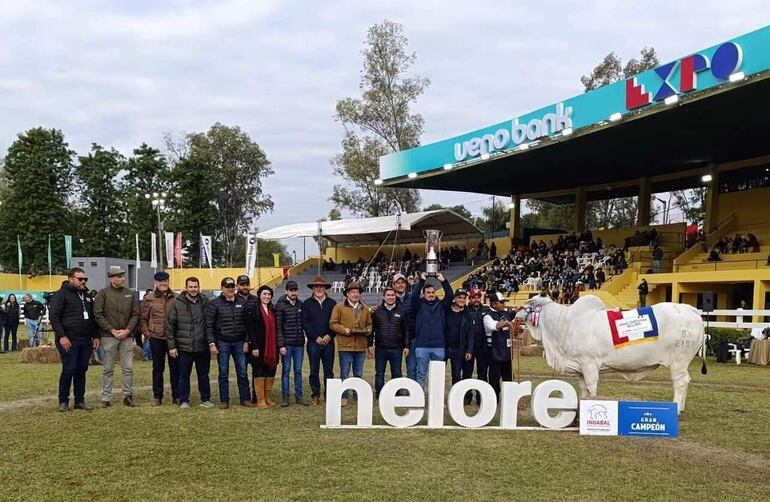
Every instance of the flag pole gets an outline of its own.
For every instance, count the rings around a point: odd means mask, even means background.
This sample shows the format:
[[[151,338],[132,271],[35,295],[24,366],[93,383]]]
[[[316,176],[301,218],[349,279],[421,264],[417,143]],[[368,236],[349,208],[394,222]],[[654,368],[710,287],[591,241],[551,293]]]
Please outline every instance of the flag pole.
[[[17,235],[17,240],[18,262],[19,284],[19,289],[23,290],[22,279],[23,259],[21,246],[20,241],[20,237],[21,236]]]

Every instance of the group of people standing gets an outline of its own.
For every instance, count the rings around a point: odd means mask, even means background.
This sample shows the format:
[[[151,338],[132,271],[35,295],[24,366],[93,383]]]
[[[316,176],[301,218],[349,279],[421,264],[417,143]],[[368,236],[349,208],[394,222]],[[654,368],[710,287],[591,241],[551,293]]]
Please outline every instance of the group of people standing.
[[[23,296],[23,304],[19,304],[15,294],[9,294],[5,303],[0,296],[0,337],[2,341],[2,352],[13,352],[18,350],[17,334],[22,312],[27,333],[29,347],[35,347],[43,343],[43,331],[42,320],[46,310],[45,306],[28,293]]]
[[[410,288],[405,276],[396,273],[391,286],[385,287],[379,306],[368,306],[361,301],[362,286],[354,281],[345,286],[343,302],[338,303],[326,294],[331,285],[320,276],[306,286],[313,292],[306,300],[300,300],[298,282],[287,281],[284,294],[273,304],[274,290],[263,284],[253,295],[248,275],[221,280],[221,294],[211,300],[201,293],[199,279],[187,277],[184,291],[177,295],[169,288],[169,274],[161,271],[154,275],[154,288],[138,305],[131,290],[124,286],[125,272],[117,268],[108,273],[110,284],[91,299],[86,286],[88,278],[81,268],[72,268],[61,289],[54,294],[50,306],[50,318],[63,364],[59,385],[59,410],[69,410],[70,387],[74,387],[74,409],[91,409],[85,402],[85,376],[91,351],[101,346],[104,350],[101,407],[110,407],[115,365],[121,363],[123,403],[130,407],[138,406],[133,395],[133,330],[137,327],[145,339],[149,339],[153,354],[152,405],[163,405],[165,368],[168,364],[173,402],[183,409],[190,409],[192,367],[196,370],[201,407],[214,408],[209,380],[211,357],[218,358],[219,407],[226,410],[230,406],[229,363],[234,362],[240,406],[270,409],[277,368],[281,362],[281,407],[289,407],[293,384],[294,403],[319,405],[328,379],[334,377],[335,353],[339,362],[340,378],[362,377],[366,359],[375,359],[375,390],[378,397],[389,365],[391,378],[401,378],[404,357],[408,376],[424,386],[431,360],[450,361],[453,383],[472,376],[475,366],[477,378],[489,381],[499,396],[500,380],[511,381],[510,332],[513,317],[505,311],[503,296],[489,292],[490,309],[482,308],[480,291],[451,290],[448,281],[439,273],[436,278],[444,291],[444,299],[438,300],[435,286],[423,273]],[[309,359],[310,403],[303,396],[303,365],[306,351]],[[349,404],[346,392],[341,405]],[[473,397],[469,394],[464,401],[469,405]]]

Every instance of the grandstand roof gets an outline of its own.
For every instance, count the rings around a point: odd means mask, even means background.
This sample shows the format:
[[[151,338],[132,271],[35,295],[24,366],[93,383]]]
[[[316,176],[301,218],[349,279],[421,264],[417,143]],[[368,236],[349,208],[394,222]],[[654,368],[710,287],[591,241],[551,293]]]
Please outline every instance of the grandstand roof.
[[[321,233],[325,239],[344,246],[359,245],[378,245],[388,238],[396,239],[400,243],[424,242],[423,230],[434,229],[442,231],[444,240],[479,238],[482,232],[472,222],[449,209],[437,210],[378,217],[302,223],[281,226],[256,234],[259,239],[277,240],[301,237],[317,237]]]
[[[631,182],[642,177],[650,177],[652,193],[698,186],[702,170],[711,165],[770,155],[770,117],[764,104],[770,92],[770,26],[613,84],[574,97],[517,118],[455,137],[382,157],[380,163],[383,186],[461,191],[506,195],[518,194],[567,199],[571,195],[546,193],[586,186],[587,200],[633,195],[639,190]]]

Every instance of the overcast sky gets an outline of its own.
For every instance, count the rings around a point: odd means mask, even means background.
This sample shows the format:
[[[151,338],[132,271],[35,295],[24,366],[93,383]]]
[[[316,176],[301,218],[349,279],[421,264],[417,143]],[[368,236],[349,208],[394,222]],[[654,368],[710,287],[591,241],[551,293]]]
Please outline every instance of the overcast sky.
[[[276,207],[256,223],[261,228],[316,219],[328,213],[333,183],[329,159],[339,152],[342,128],[332,119],[337,98],[357,95],[364,37],[369,26],[386,18],[401,23],[418,58],[414,71],[433,81],[415,108],[425,118],[424,144],[507,119],[582,92],[579,79],[613,49],[624,61],[646,46],[654,46],[663,62],[761,27],[770,22],[770,1],[617,1],[539,2],[367,1],[87,1],[45,2],[29,0],[3,0],[0,18],[3,42],[0,48],[0,149],[4,152],[18,132],[37,126],[60,128],[73,149],[83,154],[93,141],[127,154],[142,142],[161,147],[163,132],[201,132],[217,121],[242,127],[266,152],[276,173],[264,184]],[[422,191],[424,203],[463,204],[477,213],[485,195]]]

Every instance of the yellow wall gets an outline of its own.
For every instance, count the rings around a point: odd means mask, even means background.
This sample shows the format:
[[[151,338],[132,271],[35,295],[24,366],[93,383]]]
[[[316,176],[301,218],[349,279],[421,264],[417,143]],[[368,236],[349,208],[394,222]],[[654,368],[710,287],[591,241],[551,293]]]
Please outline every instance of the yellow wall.
[[[760,188],[744,191],[719,194],[717,206],[717,221],[721,221],[735,212],[737,216],[737,225],[740,227],[762,224],[766,224],[770,225],[770,188]]]
[[[18,274],[0,273],[0,290],[8,290],[15,291],[19,290],[30,291],[51,291],[58,290],[61,285],[62,281],[67,280],[67,277],[62,275],[54,275],[50,276],[50,281],[48,275],[43,275],[32,277],[28,277],[22,274],[21,281],[21,288]]]
[[[236,278],[244,273],[244,268],[216,268],[212,269],[204,268],[189,268],[187,269],[174,269],[168,270],[171,276],[170,282],[171,288],[178,291],[184,289],[184,281],[187,277],[194,276],[200,280],[201,289],[206,290],[217,290],[221,289],[220,284],[223,277],[231,277]],[[263,284],[267,284],[272,287],[281,282],[283,275],[283,268],[269,267],[260,267],[254,270],[252,282],[252,286],[256,288]]]

